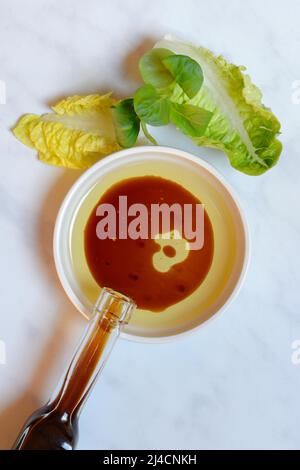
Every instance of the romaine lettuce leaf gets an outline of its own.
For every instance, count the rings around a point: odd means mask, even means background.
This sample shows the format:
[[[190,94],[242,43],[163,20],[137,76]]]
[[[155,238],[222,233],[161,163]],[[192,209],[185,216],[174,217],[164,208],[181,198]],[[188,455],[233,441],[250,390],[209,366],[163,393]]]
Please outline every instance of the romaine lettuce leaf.
[[[16,137],[24,144],[38,151],[39,159],[46,163],[70,168],[83,169],[87,168],[104,156],[120,149],[116,139],[110,107],[115,103],[110,93],[105,95],[72,96],[61,101],[52,107],[53,113],[41,115],[27,114],[20,119],[13,131]]]
[[[176,86],[171,101],[181,104],[186,103],[204,108],[214,114],[203,136],[192,139],[199,145],[220,149],[226,153],[232,166],[238,170],[250,175],[260,175],[276,164],[282,151],[282,143],[276,138],[280,132],[280,123],[271,110],[262,105],[262,95],[260,91],[251,81],[250,77],[244,73],[246,69],[229,63],[221,56],[217,57],[209,50],[181,41],[174,37],[169,35],[157,43],[155,47],[170,50],[174,53],[187,55],[199,63],[203,71],[204,83],[198,94],[190,101],[180,87]]]

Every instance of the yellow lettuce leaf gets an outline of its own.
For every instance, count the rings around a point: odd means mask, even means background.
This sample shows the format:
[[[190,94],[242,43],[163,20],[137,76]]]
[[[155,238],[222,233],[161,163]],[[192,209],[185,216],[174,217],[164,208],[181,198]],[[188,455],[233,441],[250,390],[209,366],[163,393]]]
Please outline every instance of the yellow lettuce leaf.
[[[16,137],[24,144],[31,148],[37,149],[40,160],[46,163],[69,168],[86,169],[104,156],[120,149],[116,139],[112,118],[111,107],[115,102],[110,93],[105,95],[96,94],[85,96],[71,96],[59,102],[52,107],[53,113],[41,115],[27,114],[20,119],[13,131]]]

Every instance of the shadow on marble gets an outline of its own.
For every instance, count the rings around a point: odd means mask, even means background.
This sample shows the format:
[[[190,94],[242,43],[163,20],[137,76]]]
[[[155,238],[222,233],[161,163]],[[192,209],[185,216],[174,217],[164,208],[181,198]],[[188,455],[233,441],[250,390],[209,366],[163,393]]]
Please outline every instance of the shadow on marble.
[[[153,47],[159,38],[155,38],[148,36],[146,36],[141,38],[133,48],[127,52],[120,64],[119,70],[120,74],[119,79],[122,80],[122,88],[126,84],[128,88],[129,95],[131,95],[137,88],[143,84],[142,78],[139,71],[139,61],[142,56]],[[88,84],[88,77],[85,77],[85,81],[81,84],[83,85],[76,88],[76,92],[70,92],[69,95],[83,95],[100,93],[98,94],[105,94],[111,91],[116,99],[123,99],[128,97],[128,93],[125,93],[124,90],[115,85],[112,87],[111,83],[104,78],[106,77],[101,77],[101,83],[100,87],[95,88]],[[60,101],[66,98],[67,94],[60,94],[51,97],[46,103],[48,107],[52,107]],[[94,76],[94,68],[92,72]]]
[[[158,39],[151,37],[147,36],[142,38],[138,44],[131,50],[127,54],[123,59],[122,68],[127,79],[129,79],[139,85],[143,83],[141,75],[139,69],[139,61],[144,54],[148,51],[153,48]]]
[[[65,170],[55,182],[44,199],[42,200],[38,220],[38,228],[36,238],[36,243],[43,272],[49,284],[55,288],[65,296],[56,272],[53,254],[53,235],[56,218],[61,205],[67,193],[71,187],[80,176],[83,171],[75,170]]]
[[[14,443],[22,427],[27,419],[35,410],[44,405],[53,392],[51,387],[57,385],[53,382],[49,388],[49,377],[55,375],[53,371],[59,370],[58,377],[55,378],[56,382],[63,373],[66,366],[65,362],[61,358],[63,355],[63,347],[65,342],[66,332],[69,331],[74,323],[74,311],[71,309],[63,312],[58,312],[56,317],[57,319],[50,337],[47,343],[41,353],[35,368],[28,380],[28,384],[16,400],[12,401],[5,409],[0,410],[0,449],[5,450],[10,449]]]
[[[51,371],[60,361],[60,354],[66,333],[74,322],[74,311],[70,306],[60,284],[56,271],[54,262],[52,245],[53,241],[53,234],[55,222],[59,209],[64,198],[70,188],[79,177],[82,172],[74,170],[65,170],[58,178],[50,189],[46,197],[41,202],[40,215],[38,218],[38,226],[35,245],[38,251],[42,270],[48,283],[58,294],[61,293],[62,298],[65,303],[64,313],[58,312],[50,338],[44,349],[41,353],[41,357],[34,371],[30,376],[28,385],[16,400],[12,402],[4,409],[0,410],[0,449],[7,449],[11,447],[21,427],[27,418],[35,409],[44,404],[40,401],[39,397],[47,397],[50,391],[45,389],[47,381],[51,375]]]

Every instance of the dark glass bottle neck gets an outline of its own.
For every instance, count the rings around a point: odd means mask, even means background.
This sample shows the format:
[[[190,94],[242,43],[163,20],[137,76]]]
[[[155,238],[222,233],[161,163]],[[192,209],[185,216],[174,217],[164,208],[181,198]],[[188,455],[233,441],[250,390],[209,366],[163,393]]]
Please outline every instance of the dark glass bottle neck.
[[[54,397],[52,401],[55,405],[56,410],[61,414],[70,417],[78,415],[96,379],[101,372],[120,333],[122,326],[127,324],[136,305],[128,298],[109,289],[103,289],[101,294],[96,303],[94,309],[93,316],[89,323],[81,343],[71,362],[58,393]]]

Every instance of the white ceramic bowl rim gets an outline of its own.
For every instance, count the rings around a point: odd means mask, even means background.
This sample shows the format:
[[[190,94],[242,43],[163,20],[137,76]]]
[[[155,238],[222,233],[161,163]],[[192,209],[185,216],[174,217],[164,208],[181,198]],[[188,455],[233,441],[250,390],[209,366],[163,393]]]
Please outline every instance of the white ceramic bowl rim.
[[[54,232],[53,247],[55,264],[58,276],[63,287],[67,295],[75,307],[85,316],[84,307],[72,289],[65,271],[65,267],[60,256],[59,243],[60,245],[60,237],[66,210],[74,195],[83,184],[88,181],[90,177],[102,167],[125,157],[136,154],[157,153],[171,154],[195,163],[205,169],[215,177],[223,186],[232,198],[235,203],[239,213],[244,231],[245,241],[245,247],[243,263],[239,278],[234,287],[231,293],[220,309],[206,321],[190,329],[175,334],[171,336],[147,337],[135,335],[123,332],[121,336],[125,339],[138,342],[157,343],[172,341],[187,336],[205,326],[219,315],[225,311],[237,296],[244,282],[249,263],[250,251],[250,242],[248,226],[245,215],[236,193],[220,173],[211,165],[200,158],[189,153],[175,148],[158,146],[140,146],[122,150],[103,158],[82,174],[70,189],[64,199],[57,216]]]

